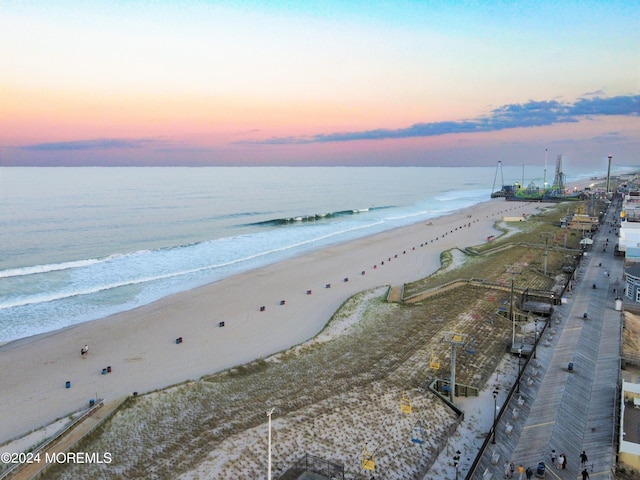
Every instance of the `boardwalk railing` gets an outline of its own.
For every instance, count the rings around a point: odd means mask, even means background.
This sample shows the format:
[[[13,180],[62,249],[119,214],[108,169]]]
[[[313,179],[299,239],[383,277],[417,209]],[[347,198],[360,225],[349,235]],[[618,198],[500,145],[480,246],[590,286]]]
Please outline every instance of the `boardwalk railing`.
[[[520,370],[519,375],[512,386],[502,407],[496,417],[495,422],[486,436],[464,480],[468,480],[472,479],[485,453],[492,438],[493,434],[504,414],[510,411],[508,407],[512,398],[516,392],[529,363],[533,357],[533,354],[526,357],[524,365]],[[542,338],[543,335],[549,323],[545,322],[538,338]],[[537,349],[537,344],[533,346]]]
[[[99,399],[94,405],[87,409],[53,436],[35,448],[31,453],[36,454],[36,453],[44,450],[65,435],[82,421],[104,405],[104,399]],[[4,472],[0,473],[0,480],[8,478],[10,474],[15,473],[19,467],[23,466],[23,463],[17,463]]]
[[[340,480],[344,480],[344,466],[307,453],[298,460],[293,467],[294,472],[313,472],[331,479]]]

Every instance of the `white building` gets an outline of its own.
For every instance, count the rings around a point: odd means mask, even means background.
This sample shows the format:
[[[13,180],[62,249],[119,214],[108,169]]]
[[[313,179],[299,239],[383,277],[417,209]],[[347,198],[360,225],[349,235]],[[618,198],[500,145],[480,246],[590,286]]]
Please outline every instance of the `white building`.
[[[620,216],[620,225],[618,247],[620,251],[625,252],[628,247],[635,248],[640,248],[640,191],[631,191],[625,195]]]

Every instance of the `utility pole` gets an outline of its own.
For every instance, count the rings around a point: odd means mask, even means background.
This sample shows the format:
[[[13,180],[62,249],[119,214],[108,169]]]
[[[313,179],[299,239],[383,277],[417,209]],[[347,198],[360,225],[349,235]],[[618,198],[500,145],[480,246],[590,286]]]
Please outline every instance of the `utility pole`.
[[[607,175],[606,192],[607,196],[610,192],[610,181],[611,171],[612,155],[608,155],[608,171]]]
[[[547,192],[547,185],[546,178],[547,166],[547,162],[548,148],[545,148],[545,157],[544,172],[543,183],[544,193],[546,196]]]
[[[497,397],[499,393],[497,385],[492,392],[494,400],[493,431],[493,433],[492,444],[496,444],[496,429],[497,407]]]
[[[450,385],[450,399],[451,403],[454,403],[455,385],[456,357],[456,346],[466,346],[469,342],[469,337],[465,334],[461,333],[455,332],[445,332],[445,338],[449,339],[447,340],[451,345],[451,362]],[[469,353],[474,353],[470,351]]]
[[[515,279],[514,278],[516,274],[521,274],[522,270],[518,267],[514,265],[507,268],[507,273],[510,273],[512,277],[511,280],[511,291],[510,300],[509,319],[512,324],[512,339],[511,348],[512,350],[515,343],[515,321],[513,309],[514,297],[514,283]]]
[[[548,240],[554,236],[551,232],[544,232],[540,235],[544,238],[545,242],[544,253],[544,274],[546,277],[547,273],[547,269],[548,251]]]

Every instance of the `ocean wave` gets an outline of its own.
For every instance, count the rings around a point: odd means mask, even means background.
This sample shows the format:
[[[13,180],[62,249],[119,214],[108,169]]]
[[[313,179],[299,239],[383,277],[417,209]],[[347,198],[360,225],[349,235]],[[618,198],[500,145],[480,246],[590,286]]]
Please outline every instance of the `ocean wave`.
[[[96,258],[72,261],[53,264],[36,265],[32,266],[12,268],[0,271],[0,278],[6,278],[24,276],[39,274],[44,274],[52,272],[72,269],[86,267],[109,261],[122,255],[120,254],[114,254],[103,258]]]
[[[245,224],[245,226],[275,226],[295,224],[306,222],[316,222],[334,218],[366,213],[373,211],[391,208],[394,208],[391,206],[383,206],[379,207],[357,208],[332,212],[327,212],[312,214],[295,215],[290,217],[283,217]]]
[[[33,295],[16,299],[10,302],[0,303],[0,310],[8,309],[30,305],[52,302],[71,298],[81,296],[94,294],[122,287],[137,285],[180,276],[212,268],[216,268],[216,266],[209,267],[203,267],[182,271],[153,276],[125,280],[117,282],[80,289],[64,291],[43,295]]]
[[[145,284],[227,267],[250,262],[258,258],[276,254],[299,248],[351,232],[372,227],[384,223],[382,220],[370,223],[346,228],[276,248],[257,252],[253,254],[223,262],[182,270],[137,278],[132,278],[96,285],[90,287],[62,290],[57,292],[44,294],[37,294],[20,297],[0,304],[0,310],[4,310],[21,307],[64,300],[81,296],[91,295],[123,287]],[[123,261],[139,261],[132,258],[159,253],[165,253],[171,250],[189,248],[186,246],[154,250],[144,250],[125,255],[110,256]],[[76,262],[67,262],[77,264],[82,267],[89,267],[103,262],[80,261]],[[216,243],[213,241],[196,243],[192,246],[201,246],[208,243]],[[56,271],[50,268],[47,272]]]

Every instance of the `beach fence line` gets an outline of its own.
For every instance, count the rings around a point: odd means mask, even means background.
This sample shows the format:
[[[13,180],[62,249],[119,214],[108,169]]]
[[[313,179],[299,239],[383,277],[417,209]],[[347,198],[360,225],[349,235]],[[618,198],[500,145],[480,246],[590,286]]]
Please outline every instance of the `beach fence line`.
[[[310,472],[325,476],[325,477],[337,480],[344,480],[344,466],[324,459],[320,457],[307,453],[305,455],[297,460],[293,467],[289,469],[284,475],[279,478],[283,480],[295,477],[290,477],[290,472],[294,474],[297,479],[302,472]]]
[[[105,405],[104,399],[98,399],[91,407],[82,412],[77,418],[66,426],[45,442],[32,451],[35,453],[42,452],[56,444],[56,442],[62,441],[65,436],[72,434],[72,430],[90,417]],[[75,445],[94,431],[120,409],[127,399],[125,398],[115,402],[110,403],[109,411],[105,416],[101,418],[89,429],[70,443],[64,447],[61,451],[67,451],[72,449]],[[33,464],[15,464],[8,471],[4,472],[0,475],[0,480],[7,479],[11,475],[19,475],[22,469],[30,467]],[[50,465],[46,463],[41,463],[39,469],[28,476],[31,480],[40,478]]]
[[[414,294],[402,299],[406,303],[416,303],[441,293],[464,286],[473,286],[501,291],[511,293],[511,287],[499,283],[487,281],[483,279],[470,278],[468,279],[458,279],[450,281],[438,286]],[[533,297],[550,300],[557,303],[561,296],[550,290],[538,290],[525,287],[514,287],[514,294],[521,296],[526,293],[528,296]]]
[[[84,412],[47,440],[35,448],[31,453],[37,453],[44,450],[65,435],[79,423],[98,409],[103,406],[104,399],[99,399],[92,406],[86,409],[80,409],[73,412],[70,415],[84,411]],[[24,465],[19,463],[15,464],[6,471],[0,474],[0,480],[6,479],[11,473],[16,473],[18,468]]]
[[[492,282],[487,281],[483,279],[471,278],[467,279],[458,279],[450,281],[438,286],[416,293],[405,298],[402,300],[407,303],[415,303],[435,295],[446,292],[446,291],[468,285],[495,289],[507,292],[511,292],[511,287]],[[525,288],[517,288],[513,291],[521,295]]]
[[[65,451],[70,450],[83,439],[87,437],[106,421],[112,417],[122,407],[129,397],[126,397],[110,404],[110,409],[107,414],[98,421],[88,430],[77,438],[66,447]],[[82,417],[84,421],[99,409],[105,405],[104,399],[99,399],[99,405],[95,405],[91,410],[86,412]],[[34,480],[40,477],[49,466],[46,464],[31,478]],[[76,422],[75,426],[78,426],[80,422]],[[51,445],[53,442],[47,442]]]

